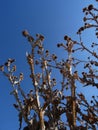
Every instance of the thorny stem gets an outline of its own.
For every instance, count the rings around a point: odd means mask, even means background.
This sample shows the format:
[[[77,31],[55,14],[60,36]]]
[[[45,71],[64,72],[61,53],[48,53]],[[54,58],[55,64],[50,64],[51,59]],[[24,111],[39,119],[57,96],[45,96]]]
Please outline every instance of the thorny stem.
[[[72,75],[72,53],[70,52],[68,52],[68,58],[70,62],[69,61],[70,65],[70,70],[69,68],[70,74],[70,78],[69,76],[70,80],[71,90],[72,104],[72,123],[73,121],[72,128],[70,129],[74,130],[76,125],[76,107],[75,94],[75,90],[76,86],[75,88],[75,83],[74,79]]]
[[[44,113],[42,109],[41,109],[39,97],[38,87],[39,86],[34,83],[37,82],[34,76],[35,76],[34,73],[34,50],[36,46],[32,46],[32,56],[31,54],[32,58],[31,56],[32,60],[32,63],[30,63],[28,58],[27,56],[28,64],[29,62],[31,72],[32,80],[35,90],[36,97],[37,103],[38,114],[39,118],[40,126],[40,130],[45,130],[44,117]]]
[[[26,97],[23,90],[21,88],[20,84],[17,85],[19,90],[21,93],[21,94],[24,98],[25,100],[26,98]]]
[[[19,98],[17,89],[14,88],[14,85],[11,81],[9,77],[9,81],[11,82],[12,86],[13,90],[14,89],[12,93],[13,94],[15,98],[17,103],[18,103],[20,110],[22,113],[23,117],[25,121],[25,123],[26,121],[28,125],[29,123],[29,122],[27,118],[25,117],[24,113],[23,106]],[[19,85],[19,87],[20,87],[20,86]],[[24,96],[25,98],[25,95]]]
[[[40,104],[38,92],[38,88],[36,87],[39,87],[35,85],[36,79],[34,77],[34,47],[32,45],[32,54],[30,58],[31,58],[30,60],[27,56],[28,64],[29,62],[31,72],[32,80],[35,90],[36,97],[37,101],[37,105],[38,109],[40,108]],[[31,60],[31,62],[28,61]]]
[[[21,102],[18,96],[17,90],[14,90],[13,94],[18,104],[19,104],[20,110],[22,114],[25,121],[25,123],[26,121],[29,126],[29,121],[28,120],[24,114],[23,107]],[[12,84],[13,89],[14,87],[14,85]]]
[[[72,103],[72,107],[73,121],[73,130],[75,128],[76,124],[76,104],[75,97],[75,93],[76,89],[75,91],[76,88],[75,83],[73,77],[71,79],[71,89]]]
[[[29,125],[29,122],[24,113],[24,109],[22,103],[19,98],[18,91],[15,87],[15,85],[12,81],[12,75],[11,74],[13,73],[10,73],[10,68],[9,70],[9,74],[8,74],[5,72],[2,73],[7,77],[10,82],[12,86],[13,90],[11,93],[12,94],[14,94],[12,95],[16,98],[15,99],[19,106],[19,111],[21,112],[24,119],[27,124]],[[24,98],[25,100],[26,98],[26,97],[22,89],[21,88],[19,83],[18,82],[17,86],[19,90],[21,93],[21,94]]]
[[[45,130],[44,117],[44,113],[42,109],[40,109],[39,114],[40,126],[40,130]]]

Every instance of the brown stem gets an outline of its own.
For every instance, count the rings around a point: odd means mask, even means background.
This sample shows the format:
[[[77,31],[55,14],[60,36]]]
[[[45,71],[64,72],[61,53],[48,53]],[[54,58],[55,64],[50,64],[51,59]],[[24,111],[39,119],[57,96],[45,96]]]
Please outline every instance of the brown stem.
[[[41,109],[39,112],[39,118],[40,126],[40,130],[45,130],[44,117],[44,113]]]
[[[76,86],[75,85],[74,78],[72,76],[71,83],[71,89],[72,103],[72,111],[73,119],[72,117],[73,121],[73,130],[76,126],[76,107],[75,94],[75,90]]]
[[[76,88],[75,84],[75,80],[72,73],[72,54],[70,51],[68,54],[68,58],[70,62],[69,61],[70,66],[70,70],[69,68],[70,73],[69,80],[70,80],[71,90],[72,104],[72,130],[74,130],[76,126],[76,107],[75,94],[75,90],[76,92],[75,88]]]

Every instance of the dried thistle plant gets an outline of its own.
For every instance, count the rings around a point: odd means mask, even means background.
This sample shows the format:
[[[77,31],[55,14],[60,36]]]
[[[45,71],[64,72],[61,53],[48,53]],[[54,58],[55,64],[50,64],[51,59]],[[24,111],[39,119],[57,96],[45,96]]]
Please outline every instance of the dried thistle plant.
[[[15,75],[16,67],[14,59],[8,59],[4,64],[0,66],[0,71],[7,77],[11,84],[12,88],[11,94],[15,97],[16,101],[13,105],[19,113],[19,130],[20,130],[22,126],[22,122],[23,118],[27,126],[26,125],[23,130],[68,130],[66,129],[75,130],[88,130],[90,129],[97,130],[98,126],[98,96],[92,95],[91,102],[88,101],[83,93],[78,93],[77,88],[78,88],[77,81],[80,87],[89,87],[89,86],[93,87],[98,88],[98,82],[97,84],[98,74],[97,68],[98,64],[98,56],[97,51],[87,48],[85,44],[82,41],[82,36],[81,36],[85,29],[95,28],[95,34],[97,39],[98,37],[98,10],[92,4],[82,10],[85,14],[85,17],[83,18],[84,22],[84,26],[79,29],[77,33],[79,35],[80,41],[76,41],[66,35],[64,37],[65,43],[61,43],[57,44],[57,48],[62,48],[68,54],[66,58],[59,61],[58,57],[54,54],[50,54],[49,50],[45,50],[44,45],[43,47],[44,36],[36,33],[36,38],[32,37],[27,30],[22,31],[23,36],[27,39],[31,46],[31,53],[26,53],[27,62],[30,68],[30,77],[33,85],[32,89],[26,94],[23,90],[21,86],[21,82],[24,78],[23,72],[17,76]],[[86,61],[76,57],[73,55],[82,51],[83,54],[84,51],[88,52],[89,56]],[[60,80],[58,88],[57,81],[57,77],[53,77],[53,70],[57,71],[58,75],[63,78]],[[91,45],[91,48],[96,48],[98,45],[98,43],[93,42]],[[80,63],[83,68],[82,72],[76,68]],[[88,22],[92,20],[92,24]],[[66,94],[69,90],[70,94]],[[31,113],[33,109],[33,114]],[[37,67],[39,71],[38,73]]]

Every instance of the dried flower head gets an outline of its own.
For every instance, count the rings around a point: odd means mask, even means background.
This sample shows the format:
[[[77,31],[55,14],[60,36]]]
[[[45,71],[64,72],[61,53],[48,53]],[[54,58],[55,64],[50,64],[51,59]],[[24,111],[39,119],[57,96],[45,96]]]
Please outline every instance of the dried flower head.
[[[24,37],[28,37],[29,35],[28,31],[26,30],[25,29],[22,33]]]
[[[4,65],[1,65],[0,67],[0,71],[4,71]]]
[[[57,44],[57,47],[60,47],[61,45],[62,44]]]
[[[13,59],[9,58],[8,61],[8,62],[12,63],[15,62],[15,59]]]
[[[83,12],[84,12],[88,9],[86,8],[87,7],[83,8]]]
[[[39,38],[42,42],[44,40],[44,36],[42,35],[41,34]]]
[[[54,54],[52,54],[52,59],[55,60],[57,59],[57,56]]]
[[[92,4],[88,6],[88,9],[89,11],[93,9],[93,5]]]
[[[98,37],[98,32],[96,32],[96,36]]]
[[[72,39],[66,35],[64,36],[64,40],[70,41]]]
[[[87,19],[85,16],[83,19],[84,23]]]
[[[40,39],[42,42],[44,40],[44,36],[40,34],[36,34],[36,37]]]

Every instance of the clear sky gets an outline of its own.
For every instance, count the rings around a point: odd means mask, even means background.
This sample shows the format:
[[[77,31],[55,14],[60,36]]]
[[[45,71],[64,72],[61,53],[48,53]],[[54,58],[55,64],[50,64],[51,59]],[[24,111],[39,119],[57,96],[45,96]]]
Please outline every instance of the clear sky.
[[[26,40],[21,34],[22,30],[27,29],[34,37],[36,33],[42,33],[45,37],[45,47],[52,51],[50,52],[55,52],[61,55],[62,57],[62,52],[57,52],[56,48],[56,44],[63,41],[63,37],[67,34],[75,39],[78,39],[76,33],[79,27],[83,24],[82,17],[83,17],[82,8],[89,4],[93,2],[95,4],[94,0],[10,0],[4,1],[6,0],[1,0],[0,3],[0,64],[2,64],[9,58],[15,58],[16,60],[17,68],[17,72],[24,72],[25,78],[25,85],[23,84],[26,88],[27,90],[29,85],[28,80],[28,69],[29,67],[27,65],[25,56],[25,52],[30,50],[30,47]],[[14,99],[13,97],[9,95],[11,88],[9,83],[0,73],[0,105],[1,103],[0,112],[0,130],[17,130],[18,128],[18,121],[17,112],[13,107]]]

